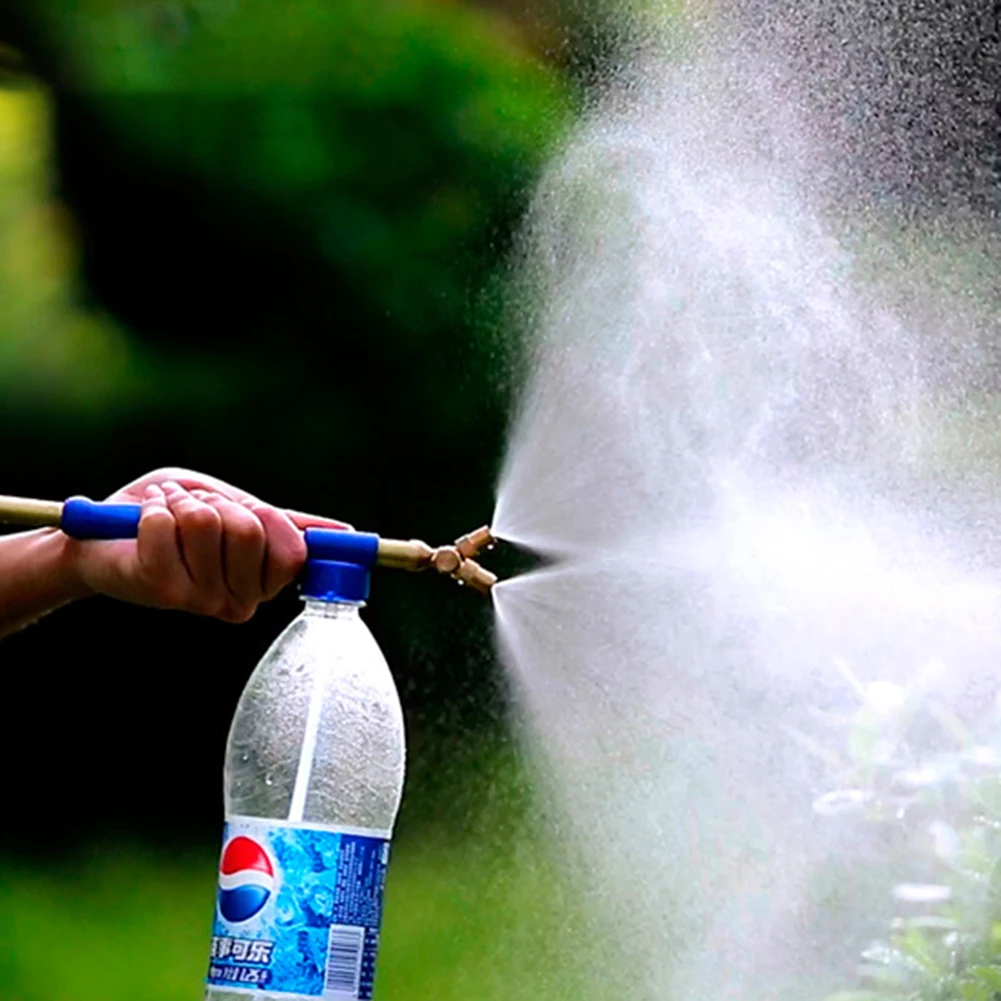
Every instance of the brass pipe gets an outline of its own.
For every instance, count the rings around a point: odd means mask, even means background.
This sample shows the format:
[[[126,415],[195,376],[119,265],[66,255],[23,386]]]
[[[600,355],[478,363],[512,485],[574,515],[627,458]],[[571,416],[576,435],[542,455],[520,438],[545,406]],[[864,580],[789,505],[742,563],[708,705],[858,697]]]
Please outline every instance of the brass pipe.
[[[23,527],[58,527],[61,521],[63,504],[59,502],[13,497],[0,495],[0,522]]]
[[[419,540],[411,540],[407,541],[379,538],[378,549],[376,561],[377,565],[394,569],[401,569],[413,572],[422,571],[431,566],[433,556],[435,552],[428,544]]]

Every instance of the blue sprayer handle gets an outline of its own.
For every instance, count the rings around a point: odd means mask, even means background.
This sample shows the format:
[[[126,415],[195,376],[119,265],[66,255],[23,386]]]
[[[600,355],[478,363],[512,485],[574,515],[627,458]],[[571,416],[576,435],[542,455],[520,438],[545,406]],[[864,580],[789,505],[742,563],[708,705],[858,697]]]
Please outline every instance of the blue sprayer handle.
[[[136,539],[142,506],[134,504],[92,501],[86,498],[76,497],[66,501],[63,506],[60,529],[68,535],[79,540]],[[371,533],[319,528],[307,528],[304,533],[310,559],[349,563],[369,567],[375,566],[378,553],[379,536]]]
[[[62,531],[73,538],[81,540],[99,540],[128,539],[137,537],[141,506],[137,504],[94,502],[82,497],[75,497],[66,501],[63,506],[60,527]]]

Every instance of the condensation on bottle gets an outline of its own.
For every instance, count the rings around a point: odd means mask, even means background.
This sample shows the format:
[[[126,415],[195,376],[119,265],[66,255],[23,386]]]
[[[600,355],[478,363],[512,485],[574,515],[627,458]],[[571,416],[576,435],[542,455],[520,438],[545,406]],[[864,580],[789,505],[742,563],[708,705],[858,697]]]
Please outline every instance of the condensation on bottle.
[[[227,745],[224,781],[225,823],[205,1001],[288,1000],[320,997],[332,1001],[368,1001],[372,992],[390,840],[403,790],[405,751],[403,719],[398,695],[386,660],[358,612],[368,592],[368,569],[351,564],[312,560],[303,579],[304,610],[275,641],[250,678],[237,707]]]

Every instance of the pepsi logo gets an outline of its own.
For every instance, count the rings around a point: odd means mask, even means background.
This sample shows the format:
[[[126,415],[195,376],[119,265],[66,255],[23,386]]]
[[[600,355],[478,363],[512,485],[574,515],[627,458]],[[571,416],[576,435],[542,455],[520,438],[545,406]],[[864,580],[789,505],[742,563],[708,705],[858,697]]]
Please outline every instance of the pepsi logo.
[[[242,835],[233,838],[225,845],[221,858],[218,884],[219,888],[219,909],[223,918],[230,923],[239,923],[247,921],[256,916],[263,908],[273,893],[275,882],[274,867],[271,859],[263,847],[253,839]]]

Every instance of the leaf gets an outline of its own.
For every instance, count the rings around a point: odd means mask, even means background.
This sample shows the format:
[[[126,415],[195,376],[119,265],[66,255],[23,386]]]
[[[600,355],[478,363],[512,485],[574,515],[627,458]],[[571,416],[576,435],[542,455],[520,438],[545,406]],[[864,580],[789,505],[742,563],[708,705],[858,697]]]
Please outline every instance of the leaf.
[[[965,1001],[992,1001],[994,993],[988,986],[981,982],[977,981],[962,981],[957,985],[960,997]]]
[[[970,967],[967,971],[967,975],[984,984],[991,989],[992,992],[1001,992],[1001,966],[989,965],[991,966],[978,966]]]
[[[940,978],[947,972],[946,968],[947,958],[936,954],[935,948],[919,928],[910,928],[899,938],[897,944],[902,953],[918,964],[924,973],[936,979]]]

